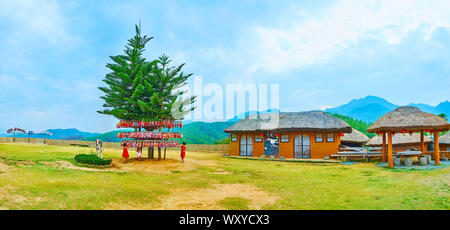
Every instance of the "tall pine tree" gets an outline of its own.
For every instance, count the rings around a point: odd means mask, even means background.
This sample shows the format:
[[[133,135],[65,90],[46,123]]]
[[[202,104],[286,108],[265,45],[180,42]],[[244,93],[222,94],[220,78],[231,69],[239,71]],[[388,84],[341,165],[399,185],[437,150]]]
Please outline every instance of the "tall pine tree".
[[[114,63],[109,63],[105,66],[112,71],[107,74],[103,81],[107,84],[107,87],[100,87],[98,88],[106,94],[100,97],[105,101],[103,106],[107,109],[97,111],[98,113],[112,115],[119,119],[135,120],[152,118],[156,114],[142,111],[137,100],[149,100],[151,96],[143,94],[145,88],[143,85],[144,80],[152,70],[156,63],[156,61],[148,62],[142,57],[145,46],[153,37],[141,36],[141,27],[136,25],[136,33],[134,37],[128,40],[128,44],[125,46],[124,55],[110,56],[110,57]]]
[[[136,25],[136,33],[134,37],[128,40],[128,44],[125,46],[124,55],[110,56],[114,63],[107,64],[106,67],[112,71],[106,75],[104,81],[108,86],[98,88],[106,94],[100,97],[105,101],[103,107],[106,109],[98,111],[98,113],[112,115],[118,119],[156,121],[157,120],[182,120],[183,116],[194,109],[191,105],[195,100],[195,96],[184,98],[183,97],[186,92],[179,89],[185,85],[188,78],[193,74],[183,74],[182,69],[185,64],[182,64],[176,67],[168,67],[170,62],[169,57],[163,54],[157,60],[147,61],[143,56],[145,45],[154,37],[141,36],[141,27]]]
[[[164,54],[156,60],[148,61],[143,57],[145,46],[153,37],[142,36],[140,24],[135,26],[136,33],[133,38],[129,39],[124,51],[124,55],[110,56],[113,62],[106,65],[111,72],[107,74],[104,80],[107,86],[98,88],[106,94],[100,97],[105,101],[103,106],[105,109],[97,111],[102,114],[112,115],[118,119],[129,120],[143,120],[147,121],[170,120],[182,120],[184,115],[196,109],[190,105],[195,102],[195,96],[189,97],[183,97],[187,92],[179,89],[185,85],[188,78],[193,74],[186,74],[181,71],[185,63],[175,67],[169,67],[170,59]],[[147,131],[152,131],[153,127],[144,127]],[[149,149],[149,156],[151,151],[153,154],[153,149]]]

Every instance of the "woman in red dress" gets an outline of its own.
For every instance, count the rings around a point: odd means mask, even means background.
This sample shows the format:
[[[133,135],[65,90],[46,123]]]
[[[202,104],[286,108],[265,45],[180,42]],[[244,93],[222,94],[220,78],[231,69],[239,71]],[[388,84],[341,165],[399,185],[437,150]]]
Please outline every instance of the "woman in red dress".
[[[185,153],[186,145],[185,147],[186,143],[184,142],[183,141],[181,148],[181,154],[180,154],[182,161],[182,163],[184,163]]]
[[[123,143],[123,153],[122,155],[123,159],[123,163],[127,163],[129,156],[126,143]]]

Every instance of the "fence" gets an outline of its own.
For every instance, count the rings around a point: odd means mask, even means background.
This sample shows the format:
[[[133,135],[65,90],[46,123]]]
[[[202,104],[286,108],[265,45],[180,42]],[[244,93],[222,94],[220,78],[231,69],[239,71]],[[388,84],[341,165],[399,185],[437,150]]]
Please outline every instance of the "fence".
[[[65,146],[69,146],[71,145],[78,146],[95,147],[95,141],[70,140],[47,139],[39,138],[34,138],[4,137],[0,137],[0,143],[14,143],[12,142],[20,143],[43,144]],[[204,144],[190,144],[186,146],[186,151],[205,152],[217,152],[228,153],[231,147],[227,144],[208,145]],[[103,148],[121,148],[120,143],[112,142],[103,142]]]

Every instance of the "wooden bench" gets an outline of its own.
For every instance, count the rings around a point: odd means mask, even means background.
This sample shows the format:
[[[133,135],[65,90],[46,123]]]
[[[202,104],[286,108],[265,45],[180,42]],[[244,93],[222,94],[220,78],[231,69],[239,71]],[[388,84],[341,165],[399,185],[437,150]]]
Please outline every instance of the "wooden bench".
[[[361,157],[367,161],[368,162],[370,157],[378,157],[382,156],[382,152],[378,151],[382,148],[374,147],[376,148],[367,148],[365,149],[361,147],[356,147],[340,146],[339,149],[338,154],[334,154],[329,157],[333,157],[339,158],[356,157]]]

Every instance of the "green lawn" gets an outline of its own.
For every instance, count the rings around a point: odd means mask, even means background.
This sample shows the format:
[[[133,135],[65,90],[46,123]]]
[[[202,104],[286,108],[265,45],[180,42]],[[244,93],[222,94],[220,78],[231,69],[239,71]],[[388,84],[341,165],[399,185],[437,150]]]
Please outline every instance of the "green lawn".
[[[21,144],[0,144],[0,209],[180,209],[209,209],[213,208],[228,209],[248,209],[254,207],[265,209],[441,209],[448,210],[450,206],[450,167],[438,170],[420,171],[403,171],[377,167],[373,164],[363,163],[351,165],[266,161],[223,158],[220,154],[188,152],[185,165],[173,160],[175,166],[166,173],[152,173],[148,171],[113,170],[91,171],[72,168],[57,167],[50,163],[65,161],[74,163],[73,158],[76,154],[93,152],[94,148]],[[120,157],[121,149],[107,149],[103,155],[107,158]],[[168,158],[177,159],[179,153],[169,151]],[[153,165],[149,163],[148,170],[152,170]]]

